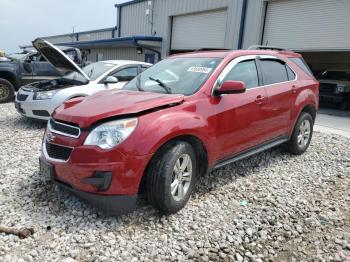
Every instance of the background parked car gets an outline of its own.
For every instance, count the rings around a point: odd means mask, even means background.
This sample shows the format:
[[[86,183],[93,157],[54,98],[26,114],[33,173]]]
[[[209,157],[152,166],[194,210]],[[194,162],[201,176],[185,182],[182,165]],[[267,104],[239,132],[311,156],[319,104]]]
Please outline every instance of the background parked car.
[[[320,102],[330,102],[335,103],[339,105],[340,109],[345,110],[348,108],[350,101],[350,70],[327,70],[319,74],[318,79],[320,83]]]
[[[45,40],[38,39],[33,42],[34,46],[39,50],[45,59],[51,63],[64,76],[53,80],[37,82],[21,87],[16,95],[15,104],[17,111],[24,116],[42,120],[48,120],[53,110],[67,100],[74,98],[87,96],[103,90],[116,89],[122,88],[125,84],[147,68],[151,66],[151,64],[136,61],[120,60],[102,61],[88,65],[82,69],[76,64],[64,53],[59,49]]]
[[[42,80],[46,80],[56,78],[60,76],[60,73],[38,52],[34,50],[29,51],[25,51],[21,53],[17,53],[10,55],[8,55],[6,60],[0,61],[0,103],[7,102],[13,100],[16,91],[23,85]],[[75,62],[81,66],[82,60],[80,49],[70,47],[58,47]]]

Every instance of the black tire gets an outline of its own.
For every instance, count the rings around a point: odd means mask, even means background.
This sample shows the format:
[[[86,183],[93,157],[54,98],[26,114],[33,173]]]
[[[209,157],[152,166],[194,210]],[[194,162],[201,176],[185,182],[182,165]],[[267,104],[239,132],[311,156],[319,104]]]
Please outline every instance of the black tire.
[[[346,111],[348,107],[348,101],[346,100],[344,101],[340,104],[339,109],[343,111]]]
[[[313,128],[314,122],[312,117],[309,113],[305,112],[302,112],[299,117],[296,123],[291,137],[289,141],[287,142],[285,147],[287,150],[289,152],[296,155],[300,155],[304,153],[307,149],[308,148],[312,138],[313,132]],[[302,125],[307,122],[309,123],[309,135],[307,140],[306,142],[305,136],[301,133],[303,128]],[[301,141],[297,138],[301,135],[305,138]]]
[[[188,201],[195,185],[197,174],[197,162],[196,155],[193,148],[188,142],[178,141],[169,144],[163,147],[152,159],[147,171],[146,183],[147,195],[148,200],[151,205],[165,214],[170,214],[175,213],[184,207]],[[191,166],[192,173],[190,182],[177,182],[178,188],[180,183],[182,188],[183,183],[185,183],[187,190],[185,190],[185,186],[183,186],[183,198],[175,199],[179,196],[174,196],[171,191],[172,182],[176,184],[175,181],[182,181],[182,176],[177,180],[178,176],[174,170],[176,163],[185,157],[189,156],[192,165]],[[180,194],[177,190],[175,193]]]
[[[8,80],[0,78],[0,103],[4,103],[9,102],[14,100],[15,93],[15,89],[14,87]]]

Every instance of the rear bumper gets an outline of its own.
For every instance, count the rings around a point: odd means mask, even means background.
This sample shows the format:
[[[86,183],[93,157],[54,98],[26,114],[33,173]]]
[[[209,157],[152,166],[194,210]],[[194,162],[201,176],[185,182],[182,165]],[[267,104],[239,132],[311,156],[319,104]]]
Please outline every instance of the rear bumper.
[[[103,195],[85,192],[77,190],[66,184],[56,179],[52,179],[53,183],[57,185],[72,194],[75,195],[87,203],[103,211],[108,214],[113,215],[119,215],[133,211],[137,208],[137,201],[138,195]]]

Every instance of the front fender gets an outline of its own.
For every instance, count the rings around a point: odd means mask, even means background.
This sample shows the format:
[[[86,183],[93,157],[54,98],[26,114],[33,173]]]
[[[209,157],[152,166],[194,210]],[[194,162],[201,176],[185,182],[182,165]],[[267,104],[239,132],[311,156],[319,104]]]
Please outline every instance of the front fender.
[[[181,111],[179,112],[178,110],[171,112],[172,108],[169,108],[165,114],[163,110],[149,114],[140,117],[137,129],[127,140],[120,149],[124,154],[142,155],[153,154],[163,145],[169,141],[181,136],[194,136],[202,142],[208,153],[208,161],[211,162],[210,156],[212,156],[213,148],[213,142],[215,138],[215,133],[213,128],[211,127],[203,116],[199,115],[195,112]]]

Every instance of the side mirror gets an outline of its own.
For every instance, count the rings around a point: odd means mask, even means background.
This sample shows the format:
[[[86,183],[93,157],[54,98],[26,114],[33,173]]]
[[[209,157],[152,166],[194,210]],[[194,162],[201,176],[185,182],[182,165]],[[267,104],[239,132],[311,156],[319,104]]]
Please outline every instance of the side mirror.
[[[246,90],[246,86],[244,82],[240,81],[226,81],[223,83],[216,89],[214,94],[216,95],[229,94],[237,94],[244,93]]]
[[[103,83],[106,84],[114,84],[119,82],[119,81],[116,77],[112,76],[109,76],[105,79],[104,79]]]
[[[32,73],[33,70],[31,64],[29,62],[25,61],[23,64],[23,68],[29,73]]]

